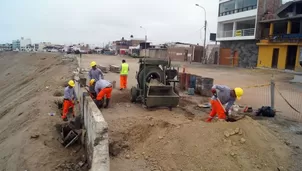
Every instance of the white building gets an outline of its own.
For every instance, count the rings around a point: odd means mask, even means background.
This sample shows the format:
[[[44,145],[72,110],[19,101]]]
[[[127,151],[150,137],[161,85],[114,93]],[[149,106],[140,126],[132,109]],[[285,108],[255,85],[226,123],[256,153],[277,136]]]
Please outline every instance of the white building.
[[[257,0],[219,0],[218,22],[217,41],[240,40],[248,40],[255,39],[255,33],[257,14],[258,13],[257,8],[258,5]]]
[[[20,50],[23,51],[29,51],[25,48],[29,45],[31,45],[31,39],[25,39],[22,37],[21,36],[20,45]]]
[[[255,67],[257,64],[258,51],[258,47],[256,44],[260,38],[260,33],[264,30],[259,26],[259,21],[268,13],[273,13],[278,9],[281,4],[281,0],[219,0],[218,20],[217,29],[217,35],[216,40],[220,42],[220,46],[219,65],[228,65],[244,67]]]

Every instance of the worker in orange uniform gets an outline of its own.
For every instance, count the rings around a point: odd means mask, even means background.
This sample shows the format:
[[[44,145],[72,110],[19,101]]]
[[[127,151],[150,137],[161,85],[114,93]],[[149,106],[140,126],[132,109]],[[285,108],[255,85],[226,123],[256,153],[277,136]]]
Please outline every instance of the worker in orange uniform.
[[[129,70],[129,66],[124,59],[123,61],[122,59],[122,64],[120,68],[120,90],[122,90],[127,88],[127,79]]]
[[[240,100],[240,99],[243,94],[243,89],[238,87],[233,89],[229,88],[228,86],[222,85],[214,85],[212,88],[213,97],[211,99],[211,105],[212,109],[208,119],[205,121],[210,122],[215,116],[217,113],[219,121],[220,120],[226,120],[228,116],[228,112],[236,100],[236,99]],[[226,104],[226,108],[225,108],[222,106]]]
[[[72,108],[73,116],[74,117],[75,117],[74,108],[74,103],[75,101],[78,102],[77,99],[77,97],[74,89],[75,85],[75,82],[72,80],[71,79],[68,83],[68,85],[64,90],[64,95],[63,108],[62,117],[63,121],[68,121],[67,116],[69,109],[70,108]]]
[[[110,101],[112,89],[112,85],[109,81],[101,79],[99,80],[95,83],[95,91],[97,95],[96,99],[98,107],[101,108],[103,105],[104,101],[104,97],[106,97],[106,103],[104,107],[104,108],[108,108],[108,106]]]

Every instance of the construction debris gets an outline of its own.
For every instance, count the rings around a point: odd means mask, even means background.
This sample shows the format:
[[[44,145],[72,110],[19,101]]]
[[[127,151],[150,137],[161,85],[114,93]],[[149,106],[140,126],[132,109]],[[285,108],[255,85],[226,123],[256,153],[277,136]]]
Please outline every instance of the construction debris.
[[[227,139],[229,137],[237,134],[241,135],[242,134],[242,130],[240,128],[236,128],[235,130],[224,131],[224,135]]]
[[[71,123],[64,124],[62,125],[61,130],[61,139],[60,141],[62,145],[66,148],[73,144],[81,137],[82,131],[81,129],[75,129],[75,127],[74,123],[70,122]]]
[[[97,69],[98,68],[104,73],[108,73],[109,71],[109,67],[101,65],[97,65]]]
[[[32,139],[36,139],[39,138],[39,135],[37,134],[33,135],[32,134],[30,138]]]
[[[243,145],[246,141],[244,138],[241,138],[240,141]]]
[[[110,65],[109,68],[110,71],[115,73],[119,73],[120,71],[120,67],[116,65]]]

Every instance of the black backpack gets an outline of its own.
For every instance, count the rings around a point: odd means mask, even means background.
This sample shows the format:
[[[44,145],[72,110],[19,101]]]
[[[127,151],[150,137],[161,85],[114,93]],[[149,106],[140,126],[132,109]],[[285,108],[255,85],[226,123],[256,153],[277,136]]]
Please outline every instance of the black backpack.
[[[258,110],[256,113],[256,116],[273,117],[274,117],[276,113],[275,110],[274,110],[269,106],[263,106],[259,109]]]

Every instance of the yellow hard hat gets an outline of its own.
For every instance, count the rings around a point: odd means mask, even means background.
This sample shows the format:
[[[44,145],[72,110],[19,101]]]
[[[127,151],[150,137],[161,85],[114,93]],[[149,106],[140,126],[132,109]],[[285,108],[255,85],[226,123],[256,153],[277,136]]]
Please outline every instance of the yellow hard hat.
[[[93,60],[90,64],[91,67],[96,66],[98,64],[94,61]]]
[[[68,83],[69,86],[74,87],[75,86],[75,82],[72,80],[71,79]]]
[[[242,95],[243,95],[244,92],[242,88],[238,87],[237,87],[234,89],[237,99],[240,100]]]
[[[89,83],[90,83],[91,86],[95,81],[95,79],[91,79]]]

